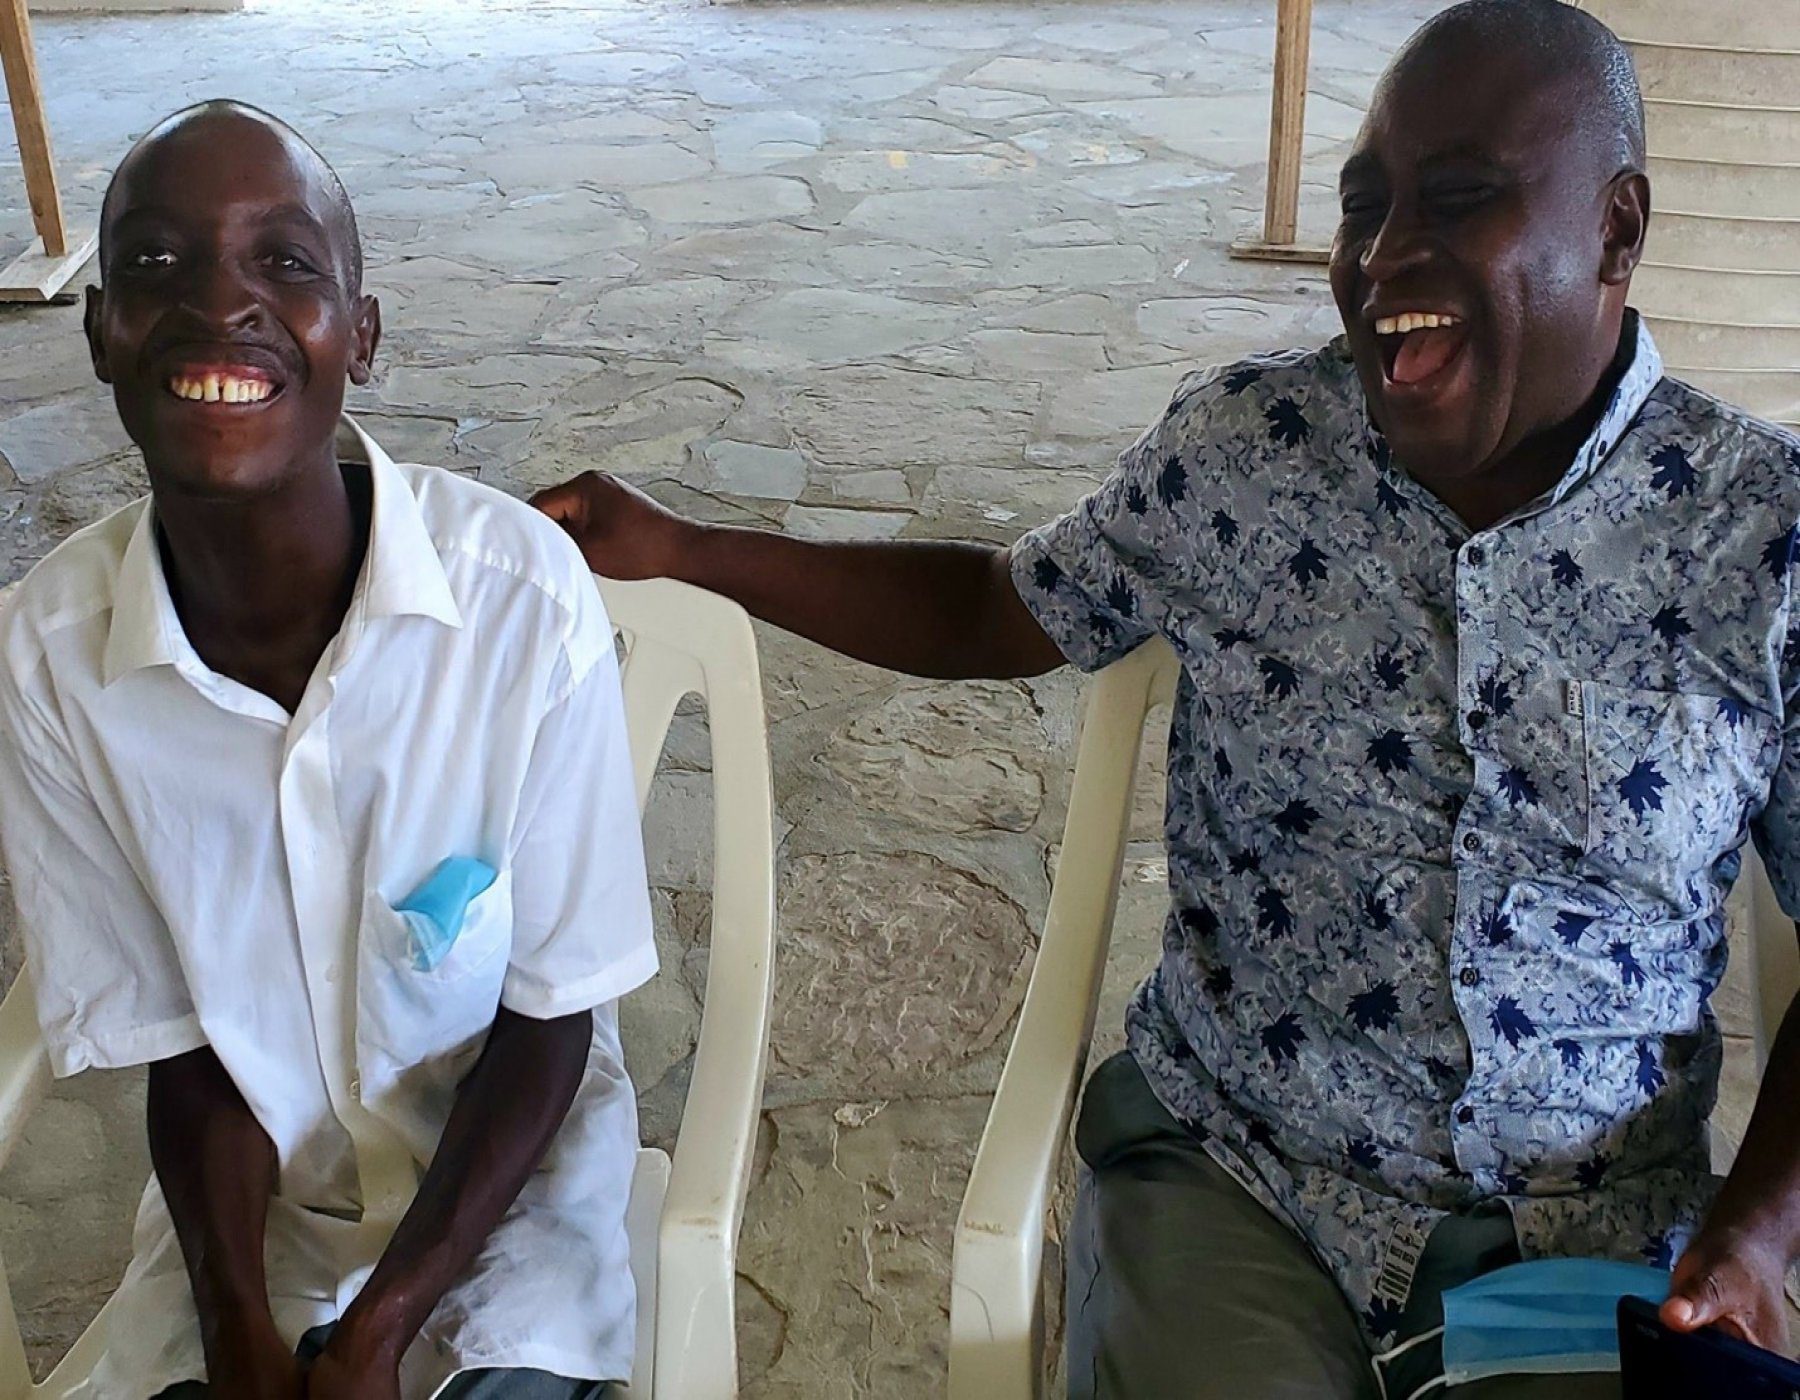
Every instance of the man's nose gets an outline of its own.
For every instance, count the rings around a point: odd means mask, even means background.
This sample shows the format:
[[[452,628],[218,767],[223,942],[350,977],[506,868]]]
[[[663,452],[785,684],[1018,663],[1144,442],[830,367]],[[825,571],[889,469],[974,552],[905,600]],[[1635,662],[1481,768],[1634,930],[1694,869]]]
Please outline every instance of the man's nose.
[[[211,329],[230,331],[258,321],[262,315],[262,306],[251,281],[233,259],[213,256],[192,266],[182,288],[181,305],[184,310]]]
[[[1415,214],[1407,203],[1397,200],[1392,203],[1375,235],[1364,247],[1360,261],[1365,278],[1374,283],[1386,282],[1421,265],[1430,253]]]

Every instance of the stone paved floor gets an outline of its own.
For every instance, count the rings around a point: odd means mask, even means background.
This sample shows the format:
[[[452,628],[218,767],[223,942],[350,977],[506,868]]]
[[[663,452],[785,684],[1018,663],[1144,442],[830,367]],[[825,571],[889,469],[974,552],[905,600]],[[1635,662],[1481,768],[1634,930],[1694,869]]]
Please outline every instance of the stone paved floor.
[[[43,20],[39,47],[72,208],[91,218],[107,170],[154,117],[192,98],[239,95],[290,117],[339,166],[359,205],[388,329],[382,373],[357,406],[392,450],[522,492],[592,464],[622,471],[689,511],[812,534],[1008,538],[1076,500],[1160,406],[1185,365],[1328,336],[1336,322],[1316,274],[1226,261],[1224,244],[1259,217],[1272,5],[1262,1],[697,5],[675,0],[360,5],[344,0],[264,0],[242,15]],[[744,1372],[752,1400],[917,1396],[941,1389],[951,1226],[1042,915],[1064,801],[1077,689],[1068,675],[1029,684],[930,686],[838,661],[787,637],[763,634],[781,824],[783,953],[760,1167],[742,1247]],[[34,1351],[57,1352],[116,1278],[145,1164],[136,1076],[92,1076],[58,1094],[0,1180],[0,1234]],[[0,583],[19,575],[59,538],[144,488],[105,398],[88,376],[75,308],[0,313]],[[680,720],[650,822],[666,974],[628,1006],[626,1037],[652,1140],[674,1135],[704,970],[708,805],[702,725]],[[1312,228],[1329,227],[1329,183],[1374,75],[1431,0],[1321,0],[1316,36],[1305,211]],[[1125,990],[1150,964],[1162,900],[1154,788],[1143,794],[1102,1035],[1112,1045]],[[0,261],[28,229],[9,136],[0,135]],[[1748,1096],[1739,1053],[1727,1113],[1740,1122]]]

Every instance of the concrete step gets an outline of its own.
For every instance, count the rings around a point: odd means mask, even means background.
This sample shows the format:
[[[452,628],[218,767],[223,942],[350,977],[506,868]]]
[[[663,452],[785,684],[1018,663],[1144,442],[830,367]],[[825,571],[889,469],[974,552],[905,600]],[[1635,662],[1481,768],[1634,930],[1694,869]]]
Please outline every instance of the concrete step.
[[[1800,48],[1800,0],[1585,0],[1582,7],[1599,17],[1627,42],[1675,43],[1759,50],[1791,50]]]
[[[1738,325],[1800,326],[1800,276],[1789,274],[1686,269],[1650,264],[1640,268],[1633,282],[1633,300],[1645,314],[1655,318]]]
[[[1777,166],[1732,165],[1715,160],[1694,161],[1652,157],[1648,168],[1652,186],[1653,234],[1664,211],[1750,218],[1800,219],[1800,164]]]
[[[1800,273],[1800,220],[1787,219],[1714,217],[1683,213],[1652,213],[1646,260],[1657,265],[1767,272]]]
[[[1800,108],[1800,52],[1763,52],[1711,49],[1679,45],[1635,45],[1634,56],[1643,93],[1647,100],[1724,103],[1735,106],[1772,109]]]
[[[1646,317],[1646,322],[1667,362],[1718,370],[1791,370],[1800,365],[1800,326],[1741,326]]]
[[[1800,163],[1800,110],[1774,110],[1654,101],[1646,103],[1648,145],[1651,155],[1692,160],[1719,160],[1738,164],[1785,165]]]
[[[1702,369],[1690,370],[1669,362],[1667,369],[1669,374],[1765,419],[1790,426],[1800,424],[1800,371],[1722,371]]]

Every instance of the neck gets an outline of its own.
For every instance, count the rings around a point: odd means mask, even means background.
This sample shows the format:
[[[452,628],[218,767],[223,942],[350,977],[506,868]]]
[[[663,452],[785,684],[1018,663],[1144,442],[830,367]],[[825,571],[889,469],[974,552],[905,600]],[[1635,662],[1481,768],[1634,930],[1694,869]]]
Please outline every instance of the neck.
[[[177,612],[197,652],[214,670],[269,692],[269,671],[309,673],[342,624],[365,553],[370,513],[364,489],[351,490],[329,443],[320,460],[294,472],[280,487],[251,499],[202,498],[171,488],[155,492],[156,517],[161,530],[164,564]]]
[[[1430,484],[1432,489],[1474,532],[1486,529],[1552,489],[1568,471],[1579,451],[1598,425],[1633,358],[1637,340],[1630,323],[1617,326],[1611,341],[1601,340],[1598,344],[1612,348],[1594,352],[1590,363],[1579,366],[1572,378],[1593,386],[1574,411],[1549,428],[1528,436],[1471,477]]]

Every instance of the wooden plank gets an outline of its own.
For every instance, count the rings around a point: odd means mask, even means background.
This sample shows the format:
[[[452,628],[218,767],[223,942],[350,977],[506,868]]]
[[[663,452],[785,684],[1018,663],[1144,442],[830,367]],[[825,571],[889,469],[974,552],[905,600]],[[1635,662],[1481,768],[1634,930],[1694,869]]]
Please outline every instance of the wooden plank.
[[[76,233],[64,255],[52,257],[39,246],[31,249],[0,270],[0,303],[17,302],[40,304],[73,299],[63,291],[97,250],[97,231],[87,230]]]
[[[25,0],[0,0],[0,51],[32,215],[46,255],[58,260],[70,254],[67,232],[57,184]]]
[[[1264,239],[1246,236],[1233,241],[1229,249],[1230,256],[1237,260],[1269,261],[1296,264],[1325,264],[1329,262],[1330,249],[1326,246],[1303,244],[1292,241],[1272,243]]]
[[[1264,242],[1270,245],[1291,244],[1296,237],[1313,0],[1279,0],[1271,109],[1270,150],[1265,201]]]

